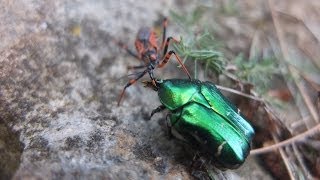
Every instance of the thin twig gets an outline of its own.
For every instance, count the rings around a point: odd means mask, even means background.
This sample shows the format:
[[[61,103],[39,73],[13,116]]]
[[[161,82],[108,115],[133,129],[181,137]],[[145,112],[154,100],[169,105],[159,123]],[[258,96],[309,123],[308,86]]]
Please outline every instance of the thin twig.
[[[296,21],[298,21],[303,24],[303,25],[310,33],[314,39],[318,42],[320,42],[320,39],[318,37],[309,27],[303,20],[304,19],[302,19],[298,17],[293,14],[292,14],[278,10],[275,11],[281,15],[282,14],[291,18],[295,20]]]
[[[217,88],[221,90],[233,93],[247,98],[255,100],[255,101],[264,102],[264,100],[258,97],[257,97],[247,94],[244,93],[234,89],[221,86],[217,85],[216,86]]]
[[[256,149],[250,151],[250,155],[257,155],[265,153],[271,152],[281,147],[289,145],[295,142],[301,141],[302,140],[319,132],[320,132],[320,124],[318,124],[318,125],[306,131],[305,132],[295,136],[283,141],[270,146]]]
[[[296,179],[293,172],[292,167],[290,164],[290,160],[289,162],[287,155],[285,153],[283,148],[279,148],[279,151],[281,156],[283,160],[287,170],[289,174],[291,180],[292,180]],[[275,142],[279,142],[279,140],[273,132],[272,134],[273,139]]]
[[[257,48],[255,48],[258,40],[259,34],[259,30],[256,30],[254,33],[253,38],[252,36],[251,44],[249,52],[249,58],[250,60],[256,58],[257,55],[256,54]]]
[[[303,157],[301,153],[300,153],[296,144],[294,143],[293,142],[292,147],[294,152],[297,158],[298,162],[299,162],[301,167],[302,167],[303,172],[307,178],[308,179],[314,179],[311,174],[306,165],[303,159]]]
[[[306,73],[302,72],[300,72],[300,74],[304,79],[305,81],[309,83],[312,87],[314,89],[317,91],[320,91],[320,84],[318,84],[311,79],[311,78],[306,75]]]

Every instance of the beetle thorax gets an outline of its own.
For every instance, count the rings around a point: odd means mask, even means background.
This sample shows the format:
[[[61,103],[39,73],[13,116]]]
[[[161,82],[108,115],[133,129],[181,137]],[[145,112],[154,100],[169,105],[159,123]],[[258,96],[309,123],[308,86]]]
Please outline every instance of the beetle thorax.
[[[199,86],[193,82],[192,81],[178,80],[173,80],[175,79],[168,81],[164,80],[163,82],[159,84],[160,86],[158,93],[160,100],[169,110],[174,110],[182,106],[191,101],[191,100],[199,91]]]

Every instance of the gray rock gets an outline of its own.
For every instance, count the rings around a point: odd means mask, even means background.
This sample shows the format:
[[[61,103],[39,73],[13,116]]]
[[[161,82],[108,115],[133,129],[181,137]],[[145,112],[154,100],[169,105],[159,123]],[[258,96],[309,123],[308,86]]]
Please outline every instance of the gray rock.
[[[134,38],[134,32],[144,23],[151,25],[158,16],[157,12],[162,11],[162,7],[166,2],[146,2],[129,1],[125,2],[99,1],[94,3],[87,1],[62,1],[54,1],[29,2],[27,1],[5,2],[1,4],[1,9],[7,9],[2,15],[1,37],[3,37],[1,45],[0,88],[1,150],[7,151],[0,154],[2,160],[0,164],[1,169],[0,174],[2,178],[27,179],[137,179],[164,178],[168,176],[183,179],[189,176],[185,171],[183,166],[176,166],[177,161],[172,157],[182,152],[180,148],[174,148],[175,142],[167,140],[164,126],[159,126],[157,117],[152,121],[145,120],[151,110],[159,104],[155,93],[145,89],[139,83],[128,90],[127,95],[121,106],[117,108],[116,101],[119,94],[128,78],[119,78],[126,75],[127,61],[137,63],[130,57],[125,57],[113,43],[110,35],[123,40],[127,38]],[[132,33],[125,33],[122,26],[128,22],[131,26],[125,25]],[[140,14],[133,16],[140,9]]]
[[[12,178],[18,179],[192,179],[189,169],[194,153],[185,151],[184,146],[175,140],[170,140],[166,133],[165,114],[155,115],[151,121],[147,121],[150,112],[160,104],[155,92],[145,88],[139,83],[129,88],[121,106],[117,108],[117,99],[124,85],[128,80],[126,66],[139,63],[123,53],[112,41],[112,37],[125,41],[132,49],[136,31],[142,26],[151,26],[154,21],[158,20],[160,13],[167,16],[169,8],[175,9],[175,5],[167,1],[107,1],[99,0],[94,2],[81,0],[75,1],[58,0],[54,1],[29,1],[19,0],[14,2],[5,1],[0,4],[1,13],[0,32],[1,41],[0,52],[0,177],[4,179]],[[174,77],[178,76],[176,70],[173,70]]]

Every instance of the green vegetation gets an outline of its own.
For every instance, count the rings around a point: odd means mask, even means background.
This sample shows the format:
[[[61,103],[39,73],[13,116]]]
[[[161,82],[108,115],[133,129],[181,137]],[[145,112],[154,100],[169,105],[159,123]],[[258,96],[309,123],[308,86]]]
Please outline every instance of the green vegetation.
[[[276,60],[274,57],[266,58],[254,58],[249,60],[245,59],[243,55],[239,54],[235,59],[233,63],[237,66],[237,70],[235,74],[238,78],[246,82],[248,82],[254,85],[259,94],[263,94],[270,88],[272,77],[280,72],[278,66],[277,68]]]
[[[206,23],[203,27],[201,24],[203,23],[202,18],[204,14],[205,7],[198,7],[191,13],[185,16],[171,12],[172,19],[178,23],[187,35],[181,39],[180,43],[174,45],[175,49],[185,62],[189,60],[194,61],[195,65],[195,72],[197,69],[197,63],[203,66],[205,72],[212,72],[218,75],[226,73],[226,65],[230,65],[237,68],[233,73],[240,81],[253,84],[256,91],[260,94],[265,94],[270,86],[273,75],[280,73],[277,62],[277,60],[274,56],[270,57],[257,57],[250,59],[244,57],[243,53],[241,53],[235,58],[231,60],[226,59],[223,54],[226,50],[223,44],[214,38],[214,28]]]

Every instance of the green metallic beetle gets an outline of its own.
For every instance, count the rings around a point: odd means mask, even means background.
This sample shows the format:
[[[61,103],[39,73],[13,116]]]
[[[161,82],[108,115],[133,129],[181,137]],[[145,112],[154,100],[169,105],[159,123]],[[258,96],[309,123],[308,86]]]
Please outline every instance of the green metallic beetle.
[[[151,117],[156,113],[166,109],[170,110],[168,125],[173,135],[178,138],[190,144],[198,146],[203,151],[210,155],[216,163],[224,168],[234,169],[240,166],[244,162],[250,151],[250,144],[254,134],[254,130],[241,114],[239,109],[229,102],[216,87],[212,82],[202,82],[198,80],[175,79],[157,80],[157,87],[153,86],[151,82],[145,82],[146,86],[151,87],[158,92],[158,95],[162,105],[151,112]]]

